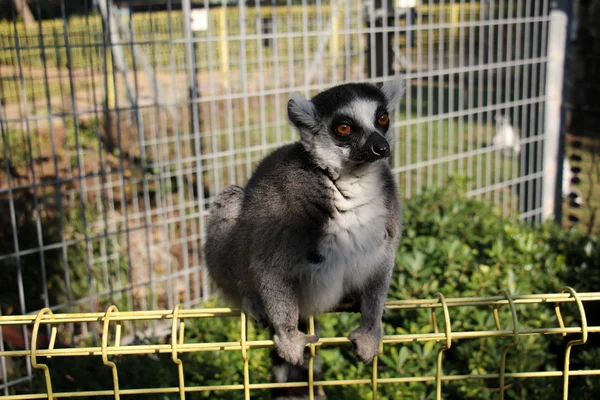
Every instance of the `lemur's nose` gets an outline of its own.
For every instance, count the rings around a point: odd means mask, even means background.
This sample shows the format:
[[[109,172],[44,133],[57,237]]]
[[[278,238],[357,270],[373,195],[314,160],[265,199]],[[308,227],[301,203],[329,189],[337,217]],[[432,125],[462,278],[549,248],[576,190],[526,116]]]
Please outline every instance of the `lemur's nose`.
[[[369,136],[364,145],[363,149],[363,156],[365,162],[374,162],[380,159],[388,157],[390,154],[390,146],[386,138],[378,132],[372,132]]]
[[[377,141],[372,145],[371,149],[375,156],[383,158],[384,157],[388,157],[390,153],[389,143],[388,145],[387,141],[383,140],[384,141]]]

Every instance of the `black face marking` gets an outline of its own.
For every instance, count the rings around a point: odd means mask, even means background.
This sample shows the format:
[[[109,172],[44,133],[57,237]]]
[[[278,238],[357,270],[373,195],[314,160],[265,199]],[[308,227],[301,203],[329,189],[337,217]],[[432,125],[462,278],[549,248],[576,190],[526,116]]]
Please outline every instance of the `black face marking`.
[[[332,114],[336,111],[346,106],[355,100],[360,99],[372,100],[383,105],[387,103],[381,90],[372,84],[364,83],[350,83],[334,87],[318,94],[311,100],[321,116],[328,116]]]
[[[310,263],[314,264],[318,264],[323,262],[325,261],[325,257],[320,254],[313,252],[312,252],[307,255],[307,259]]]

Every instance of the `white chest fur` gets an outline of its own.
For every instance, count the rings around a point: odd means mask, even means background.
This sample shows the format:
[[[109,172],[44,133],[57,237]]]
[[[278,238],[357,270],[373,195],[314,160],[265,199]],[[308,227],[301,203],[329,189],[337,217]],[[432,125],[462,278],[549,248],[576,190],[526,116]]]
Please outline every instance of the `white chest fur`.
[[[383,194],[382,181],[380,173],[381,164],[372,164],[358,175],[342,176],[332,185],[335,209],[333,216],[326,225],[324,235],[318,247],[319,253],[324,259],[321,263],[308,265],[310,273],[306,274],[300,306],[302,315],[317,314],[334,308],[346,293],[361,288],[377,268],[385,261],[387,236],[386,229],[388,214]]]

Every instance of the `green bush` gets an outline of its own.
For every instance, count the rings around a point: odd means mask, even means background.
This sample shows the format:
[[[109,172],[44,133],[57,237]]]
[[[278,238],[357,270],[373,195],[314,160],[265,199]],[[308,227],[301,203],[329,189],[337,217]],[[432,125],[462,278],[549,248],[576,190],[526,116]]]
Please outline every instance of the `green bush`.
[[[554,224],[532,227],[514,220],[503,219],[496,208],[478,200],[466,198],[463,187],[454,183],[448,188],[431,190],[407,201],[404,206],[404,236],[399,247],[396,270],[389,294],[390,299],[433,298],[438,291],[448,297],[483,296],[497,295],[502,288],[514,294],[555,293],[568,284],[580,293],[600,288],[600,249],[597,236],[589,237],[576,230],[564,230]],[[503,346],[511,342],[510,338],[454,340],[451,349],[444,353],[444,374],[497,373]],[[239,352],[220,351],[182,354],[187,385],[210,385],[240,383],[243,379],[243,363]],[[379,377],[411,377],[435,374],[435,361],[440,342],[415,342],[402,345],[386,345],[379,361]],[[518,349],[508,351],[507,372],[561,370],[565,343],[574,337],[550,336],[522,336]],[[122,382],[129,387],[177,386],[176,366],[167,357],[145,357],[134,363],[129,355],[117,358]],[[322,348],[317,351],[324,368],[318,380],[370,378],[372,369],[358,362],[347,345],[336,348]],[[188,321],[186,342],[219,342],[240,340],[239,321],[235,318]],[[526,379],[507,379],[506,399],[552,399],[562,392],[562,377]],[[430,310],[421,309],[389,312],[384,316],[385,334],[433,332]],[[444,399],[494,399],[498,397],[498,380],[456,380],[443,384]],[[450,308],[452,331],[495,329],[491,307]],[[406,384],[379,384],[378,399],[435,399],[435,384],[417,382]],[[557,326],[552,304],[534,304],[516,308],[521,329]],[[341,313],[323,316],[318,319],[318,329],[322,336],[345,336],[358,324],[359,314]],[[570,369],[600,368],[600,350],[598,335],[590,335],[588,345],[573,349]],[[252,349],[250,353],[251,382],[269,382],[269,350]],[[591,399],[600,389],[600,377],[571,377],[570,398]],[[350,399],[371,398],[371,387],[357,386],[330,386],[326,390],[329,399]],[[240,391],[196,394],[194,398],[229,399],[244,398]],[[69,381],[55,390],[89,390],[90,381],[81,376],[75,383]],[[578,314],[571,305],[562,305],[566,325],[578,326]],[[512,329],[512,320],[508,307],[500,307],[500,321],[504,329]],[[588,323],[599,325],[598,307],[587,309]],[[250,339],[265,339],[268,333],[251,325]],[[268,398],[268,391],[252,391],[253,398]],[[443,314],[438,310],[437,318],[443,331]],[[111,387],[106,374],[104,387]],[[95,360],[100,369],[108,370]],[[60,363],[60,356],[51,362]]]
[[[466,198],[460,185],[455,184],[448,188],[431,190],[406,202],[404,236],[399,246],[396,269],[389,295],[390,299],[433,298],[438,291],[448,297],[490,296],[498,294],[501,289],[507,289],[513,294],[555,293],[568,284],[580,292],[598,290],[600,286],[600,255],[597,236],[589,237],[576,230],[566,231],[551,223],[536,228],[514,220],[503,219],[496,208],[478,200]],[[498,373],[503,345],[510,343],[508,338],[454,341],[451,350],[444,354],[443,368],[446,374]],[[565,343],[574,337],[548,336],[529,336],[521,339],[517,350],[508,351],[507,372],[562,370]],[[442,343],[427,342],[392,346],[386,346],[380,359],[379,376],[385,377],[434,375],[437,350]],[[507,380],[506,398],[550,399],[562,392],[562,378]],[[387,313],[384,318],[386,334],[433,332],[430,310],[407,310]],[[452,331],[496,330],[491,307],[450,309]],[[445,398],[460,399],[492,399],[498,396],[498,380],[453,381],[444,385]],[[520,329],[558,326],[553,308],[549,305],[538,304],[517,308]],[[412,383],[379,385],[379,399],[412,398],[434,398],[435,388],[433,384]],[[597,335],[591,335],[585,350],[573,350],[571,369],[600,367],[600,353]],[[346,379],[360,376],[367,377],[370,370],[358,367],[349,351],[342,350],[334,365]],[[570,389],[572,398],[584,399],[600,389],[600,377],[572,378]],[[578,314],[573,307],[562,306],[566,324],[578,325]],[[336,326],[335,333],[341,334],[352,327],[326,316],[326,327]],[[501,325],[506,329],[512,329],[512,320],[508,308],[500,308]],[[338,387],[335,398],[351,398],[357,389]],[[588,322],[598,324],[598,310],[589,308],[587,312]],[[370,395],[369,387],[361,387],[359,393],[362,399]],[[437,318],[441,322],[444,316],[438,311]]]

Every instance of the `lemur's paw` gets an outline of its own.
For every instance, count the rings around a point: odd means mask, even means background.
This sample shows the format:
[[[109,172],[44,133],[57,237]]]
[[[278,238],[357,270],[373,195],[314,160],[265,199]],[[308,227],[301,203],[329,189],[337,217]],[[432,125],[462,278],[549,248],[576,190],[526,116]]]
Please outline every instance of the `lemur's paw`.
[[[301,365],[304,360],[304,349],[307,344],[316,343],[320,338],[316,335],[306,335],[301,332],[297,331],[288,335],[281,335],[275,334],[274,339],[279,355],[293,365]]]
[[[352,343],[354,352],[361,361],[366,364],[370,364],[375,356],[379,354],[379,347],[380,337],[370,332],[359,327],[348,336]]]

